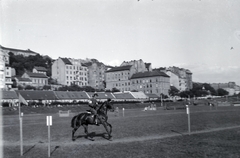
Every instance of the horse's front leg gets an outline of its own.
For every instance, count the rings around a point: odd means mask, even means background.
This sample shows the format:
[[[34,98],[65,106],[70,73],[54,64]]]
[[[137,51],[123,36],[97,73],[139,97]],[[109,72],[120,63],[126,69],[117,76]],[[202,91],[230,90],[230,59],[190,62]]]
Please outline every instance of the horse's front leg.
[[[104,127],[107,132],[109,137],[109,138],[107,139],[111,141],[112,139],[111,132],[112,132],[111,125],[109,123],[105,122],[102,123]],[[110,125],[110,132],[107,126]]]
[[[110,123],[106,122],[110,129],[109,133],[110,132],[111,135],[112,131],[112,125]]]

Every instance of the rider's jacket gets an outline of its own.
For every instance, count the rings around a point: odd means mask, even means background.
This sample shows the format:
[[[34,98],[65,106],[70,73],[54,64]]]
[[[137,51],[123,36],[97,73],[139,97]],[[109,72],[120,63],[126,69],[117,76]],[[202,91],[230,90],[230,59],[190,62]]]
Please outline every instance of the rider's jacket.
[[[98,107],[97,100],[95,98],[91,98],[89,101],[89,105],[90,107],[95,109],[96,111],[97,105]]]

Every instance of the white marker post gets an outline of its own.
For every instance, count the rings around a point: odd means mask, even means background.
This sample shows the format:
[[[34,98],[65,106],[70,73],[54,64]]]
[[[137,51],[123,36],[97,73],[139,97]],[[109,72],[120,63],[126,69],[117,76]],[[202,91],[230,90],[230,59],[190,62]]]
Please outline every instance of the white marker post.
[[[48,116],[46,117],[47,123],[46,121],[48,128],[48,143],[49,141],[48,148],[48,157],[50,157],[50,145],[51,141],[50,132],[50,126],[52,126],[52,116]]]
[[[189,136],[191,131],[190,128],[190,112],[189,107],[190,106],[186,105],[186,112],[188,116],[188,130]]]
[[[20,155],[23,156],[23,134],[22,125],[22,121],[23,113],[21,113],[19,117],[20,123]],[[19,105],[20,105],[20,104],[19,103]]]
[[[124,117],[124,113],[125,109],[124,108],[122,109],[123,113],[123,117]]]

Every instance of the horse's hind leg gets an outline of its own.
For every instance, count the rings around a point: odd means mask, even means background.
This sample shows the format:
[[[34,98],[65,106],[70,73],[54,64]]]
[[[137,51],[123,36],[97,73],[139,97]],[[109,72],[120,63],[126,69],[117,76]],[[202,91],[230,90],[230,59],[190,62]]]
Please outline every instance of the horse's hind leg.
[[[94,139],[89,137],[88,129],[88,125],[84,125],[86,124],[83,125],[86,136],[87,139],[94,141]]]

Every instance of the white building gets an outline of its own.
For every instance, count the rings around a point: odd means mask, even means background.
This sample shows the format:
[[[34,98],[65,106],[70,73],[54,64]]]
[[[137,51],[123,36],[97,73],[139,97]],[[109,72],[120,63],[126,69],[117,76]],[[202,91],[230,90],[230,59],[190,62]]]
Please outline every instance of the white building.
[[[52,66],[52,78],[56,80],[58,84],[70,86],[70,85],[75,84],[81,86],[87,86],[88,84],[88,79],[87,75],[88,69],[84,64],[82,64],[80,59],[62,58],[59,57],[57,60],[55,60]]]
[[[5,53],[1,48],[0,51],[0,89],[10,89],[12,87],[13,83],[11,79],[12,75],[12,71],[13,72],[11,67],[9,67],[9,57],[8,53]]]

